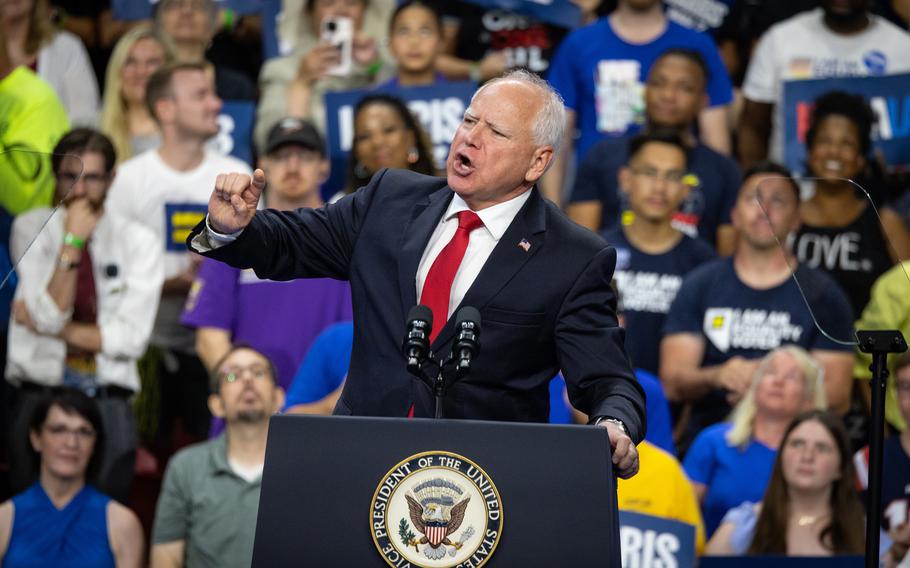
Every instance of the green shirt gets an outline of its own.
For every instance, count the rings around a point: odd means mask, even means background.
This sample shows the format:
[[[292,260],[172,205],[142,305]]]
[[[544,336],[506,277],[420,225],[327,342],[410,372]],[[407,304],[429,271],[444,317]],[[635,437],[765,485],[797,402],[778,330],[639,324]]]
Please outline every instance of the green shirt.
[[[205,567],[229,568],[234,566],[247,568],[251,564],[261,485],[261,478],[251,483],[238,476],[228,464],[226,434],[222,433],[218,438],[183,449],[172,458],[167,468],[158,502],[152,534],[152,544],[161,544],[181,540],[185,540],[185,564],[188,568]]]
[[[69,129],[69,122],[65,110],[51,86],[26,67],[20,66],[0,81],[0,207],[15,215],[36,207],[50,205],[55,185],[54,177],[51,168],[50,153],[60,139]]]
[[[856,330],[900,330],[906,338],[910,339],[910,285],[907,275],[910,271],[910,262],[904,262],[903,266],[897,265],[881,276],[873,286],[870,300],[863,311],[861,318],[856,323]],[[885,406],[886,419],[898,430],[903,431],[906,427],[898,406],[894,381],[894,366],[899,355],[889,355],[888,359],[889,377],[887,383]],[[872,360],[871,355],[858,351],[853,375],[860,379],[871,379],[870,367]]]

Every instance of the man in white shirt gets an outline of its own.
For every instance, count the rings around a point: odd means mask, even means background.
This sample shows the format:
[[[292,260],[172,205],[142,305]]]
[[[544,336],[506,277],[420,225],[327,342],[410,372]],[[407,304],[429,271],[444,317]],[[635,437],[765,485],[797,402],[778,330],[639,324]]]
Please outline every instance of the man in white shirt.
[[[122,164],[111,190],[109,206],[133,220],[151,228],[157,237],[156,247],[164,254],[165,278],[161,300],[151,339],[162,404],[158,435],[162,450],[166,455],[170,447],[170,437],[176,420],[180,418],[184,430],[190,437],[201,440],[207,437],[210,419],[207,407],[207,371],[196,355],[194,332],[179,322],[188,292],[194,280],[201,258],[188,253],[183,243],[190,229],[204,216],[213,179],[222,171],[250,171],[248,165],[232,157],[219,154],[206,148],[206,142],[219,132],[218,117],[222,104],[216,95],[211,71],[206,63],[173,63],[161,67],[150,77],[146,89],[146,101],[151,114],[160,126],[163,141],[159,147],[141,154]]]
[[[65,135],[54,150],[53,168],[57,181],[57,192],[66,210],[54,213],[49,207],[35,209],[16,217],[10,244],[20,280],[11,316],[6,379],[19,389],[11,443],[11,483],[17,491],[27,485],[33,473],[27,423],[33,406],[49,388],[63,384],[78,388],[97,399],[107,435],[100,475],[100,488],[121,501],[126,498],[131,484],[136,442],[136,431],[129,400],[141,388],[135,361],[146,351],[163,279],[163,258],[150,229],[134,225],[107,207],[106,197],[114,175],[115,154],[111,142],[99,132],[80,128]]]
[[[551,163],[566,124],[564,103],[545,81],[525,71],[515,71],[485,84],[475,94],[454,137],[447,163],[447,179],[433,178],[402,170],[380,170],[366,187],[324,208],[283,212],[255,211],[266,176],[235,173],[218,176],[208,209],[208,221],[195,227],[188,242],[193,249],[240,268],[253,268],[258,276],[281,280],[303,277],[332,277],[351,281],[355,326],[350,371],[334,413],[383,416],[432,416],[434,399],[429,387],[410,378],[400,348],[408,312],[419,301],[434,313],[430,346],[440,359],[451,353],[456,330],[454,313],[462,306],[478,308],[483,321],[482,352],[473,358],[470,376],[451,384],[443,401],[445,418],[545,422],[549,414],[549,380],[562,369],[572,404],[608,430],[616,470],[624,478],[635,474],[639,463],[634,444],[644,436],[644,396],[630,368],[615,314],[616,298],[610,286],[617,253],[596,235],[572,223],[533,187]]]
[[[759,41],[751,60],[742,89],[746,101],[740,118],[738,146],[741,165],[747,168],[766,158],[779,162],[783,162],[783,86],[786,81],[851,76],[871,76],[897,74],[910,71],[910,35],[886,20],[869,12],[868,0],[823,0],[821,8],[799,14],[772,27]]]

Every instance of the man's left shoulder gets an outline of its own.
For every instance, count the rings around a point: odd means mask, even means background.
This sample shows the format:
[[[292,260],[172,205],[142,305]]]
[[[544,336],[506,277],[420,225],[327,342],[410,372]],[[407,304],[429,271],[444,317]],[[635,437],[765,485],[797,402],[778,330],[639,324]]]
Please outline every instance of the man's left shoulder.
[[[542,199],[546,218],[547,236],[547,243],[552,242],[561,249],[570,249],[580,254],[587,254],[592,256],[610,246],[603,237],[587,228],[575,223],[552,202],[546,199]]]

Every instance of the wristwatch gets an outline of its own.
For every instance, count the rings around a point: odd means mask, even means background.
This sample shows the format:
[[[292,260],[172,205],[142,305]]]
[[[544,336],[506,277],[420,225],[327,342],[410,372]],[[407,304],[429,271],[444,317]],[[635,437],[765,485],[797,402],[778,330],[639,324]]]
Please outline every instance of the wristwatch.
[[[604,422],[609,422],[614,424],[618,426],[623,433],[628,436],[629,434],[628,430],[625,425],[621,420],[615,418],[602,416],[597,418],[593,423],[594,425],[598,425]]]
[[[63,251],[60,255],[58,262],[58,266],[62,269],[67,271],[76,268],[80,265],[81,258],[81,254],[77,255],[72,254],[67,251]]]

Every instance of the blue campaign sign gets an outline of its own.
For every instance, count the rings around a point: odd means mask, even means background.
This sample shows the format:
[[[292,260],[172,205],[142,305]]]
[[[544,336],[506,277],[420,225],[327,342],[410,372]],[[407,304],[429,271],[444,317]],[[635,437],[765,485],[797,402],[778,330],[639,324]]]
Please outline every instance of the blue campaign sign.
[[[581,21],[581,13],[579,8],[572,2],[565,0],[464,0],[470,3],[486,8],[497,8],[527,15],[541,22],[572,29],[580,25]]]
[[[130,21],[148,19],[153,16],[155,7],[161,0],[112,0],[112,8],[115,19],[126,21]],[[216,5],[220,8],[230,8],[240,15],[252,14],[257,13],[262,9],[262,2],[265,0],[215,0]]]
[[[675,566],[682,568],[692,568],[695,563],[695,527],[682,522],[628,511],[619,511],[621,556],[623,568],[663,568]]]
[[[399,97],[406,102],[409,108],[428,134],[433,148],[434,158],[438,168],[443,169],[451,140],[476,87],[474,82],[458,82],[420,87],[399,87],[387,89],[361,90],[327,93],[325,99],[327,122],[327,137],[332,173],[323,190],[330,194],[343,188],[349,152],[352,146],[353,132],[353,108],[364,95],[379,92],[387,92]]]
[[[828,91],[839,90],[862,95],[867,99],[878,117],[878,123],[873,132],[874,147],[881,151],[889,168],[902,171],[910,167],[910,74],[869,77],[850,77],[784,82],[784,147],[787,167],[795,172],[803,173],[806,153],[804,144],[813,102],[817,98]]]
[[[221,113],[218,118],[220,129],[219,134],[209,141],[210,147],[223,154],[229,154],[249,164],[252,164],[252,135],[255,112],[255,103],[251,101],[224,101]]]
[[[278,21],[282,8],[282,4],[281,0],[260,0],[262,6],[261,17],[263,58],[266,60],[283,55],[280,51],[278,39],[277,35]]]
[[[208,208],[207,204],[191,203],[165,203],[165,228],[164,243],[166,251],[187,252],[186,240],[193,228],[204,219]]]

